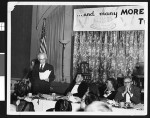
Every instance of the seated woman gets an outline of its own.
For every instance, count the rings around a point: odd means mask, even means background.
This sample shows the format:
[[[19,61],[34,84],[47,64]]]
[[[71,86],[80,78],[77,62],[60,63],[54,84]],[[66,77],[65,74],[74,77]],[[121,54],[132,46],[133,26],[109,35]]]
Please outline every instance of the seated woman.
[[[14,89],[14,93],[12,93],[18,97],[22,98],[26,96],[30,91],[31,90],[30,86],[28,82],[24,81],[24,79],[20,81],[21,82],[16,83]]]
[[[76,77],[72,82],[68,88],[66,90],[64,94],[66,96],[72,96],[72,95],[77,97],[82,98],[86,91],[87,91],[88,87],[87,82],[86,84],[83,80],[83,77],[81,73],[78,73],[76,76]]]
[[[16,106],[16,111],[34,111],[34,109],[33,104],[24,100],[25,96],[30,92],[30,89],[27,83],[24,83],[24,81],[20,81],[20,82],[16,84],[14,90],[15,90],[14,93],[11,94],[11,106]]]
[[[100,98],[103,98],[104,92],[105,91],[107,87],[106,84],[107,77],[104,73],[103,78],[99,78],[98,85],[99,92],[100,94]]]
[[[60,99],[56,102],[55,107],[55,111],[72,111],[72,106],[71,102],[65,99]]]
[[[109,78],[108,80],[107,78],[106,85],[107,87],[105,91],[104,92],[103,98],[107,99],[112,100],[114,99],[117,92],[116,90],[117,88],[117,81],[113,78]]]
[[[100,96],[100,93],[98,87],[95,83],[91,83],[93,84],[89,84],[89,86],[86,92],[82,98],[82,99],[86,99],[84,98],[86,97],[90,94],[92,94],[98,97],[99,100]]]
[[[87,106],[93,102],[94,101],[99,101],[99,100],[98,96],[91,92],[87,92],[89,93],[86,93],[83,97],[81,101],[80,107],[81,109],[85,109],[86,107]]]

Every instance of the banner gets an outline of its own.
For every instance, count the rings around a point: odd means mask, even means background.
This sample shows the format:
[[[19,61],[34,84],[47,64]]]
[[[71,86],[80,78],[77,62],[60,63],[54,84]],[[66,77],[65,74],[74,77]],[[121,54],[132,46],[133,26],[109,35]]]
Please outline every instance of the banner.
[[[108,7],[92,8],[78,9],[74,9],[74,25],[73,30],[76,31],[104,31],[129,30],[144,30],[145,28],[145,20],[144,7],[142,6],[121,6],[119,7]]]

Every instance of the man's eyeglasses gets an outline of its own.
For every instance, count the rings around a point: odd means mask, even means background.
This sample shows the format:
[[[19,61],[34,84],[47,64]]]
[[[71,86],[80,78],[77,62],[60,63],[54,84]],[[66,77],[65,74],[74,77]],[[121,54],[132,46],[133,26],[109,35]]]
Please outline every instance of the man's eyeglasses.
[[[40,61],[41,60],[45,60],[45,58],[43,59],[37,59]]]
[[[128,82],[123,82],[126,84],[127,83],[131,83],[132,81]]]

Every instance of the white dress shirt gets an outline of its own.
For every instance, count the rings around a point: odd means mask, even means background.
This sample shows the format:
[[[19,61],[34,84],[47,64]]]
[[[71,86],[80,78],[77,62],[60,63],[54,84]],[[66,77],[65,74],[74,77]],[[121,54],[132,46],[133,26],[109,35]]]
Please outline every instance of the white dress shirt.
[[[75,84],[71,91],[72,94],[77,93],[79,92],[77,91],[79,86],[79,85],[80,84]]]

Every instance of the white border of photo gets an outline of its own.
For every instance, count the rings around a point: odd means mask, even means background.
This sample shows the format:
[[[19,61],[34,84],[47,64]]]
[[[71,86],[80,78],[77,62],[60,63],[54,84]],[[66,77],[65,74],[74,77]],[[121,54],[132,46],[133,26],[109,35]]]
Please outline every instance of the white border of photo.
[[[132,115],[130,116],[141,115],[139,116],[147,115],[147,94],[148,79],[147,74],[148,62],[147,57],[148,59],[148,2],[8,2],[7,15],[8,18],[7,23],[7,50],[8,48],[7,53],[7,114],[10,115],[89,115],[123,115],[127,116]],[[134,112],[129,112],[128,110],[124,112],[121,112],[121,110],[117,110],[116,112],[79,112],[42,112],[14,112],[10,111],[10,92],[11,72],[11,11],[14,9],[15,5],[104,5],[141,5],[145,6],[145,15],[146,13],[145,20],[145,34],[144,51],[144,56],[145,60],[144,65],[144,79],[145,77],[144,84],[144,109],[143,111],[137,110],[137,112],[133,111]]]
[[[0,91],[0,101],[5,101],[5,76],[0,76],[0,88],[1,86]]]

